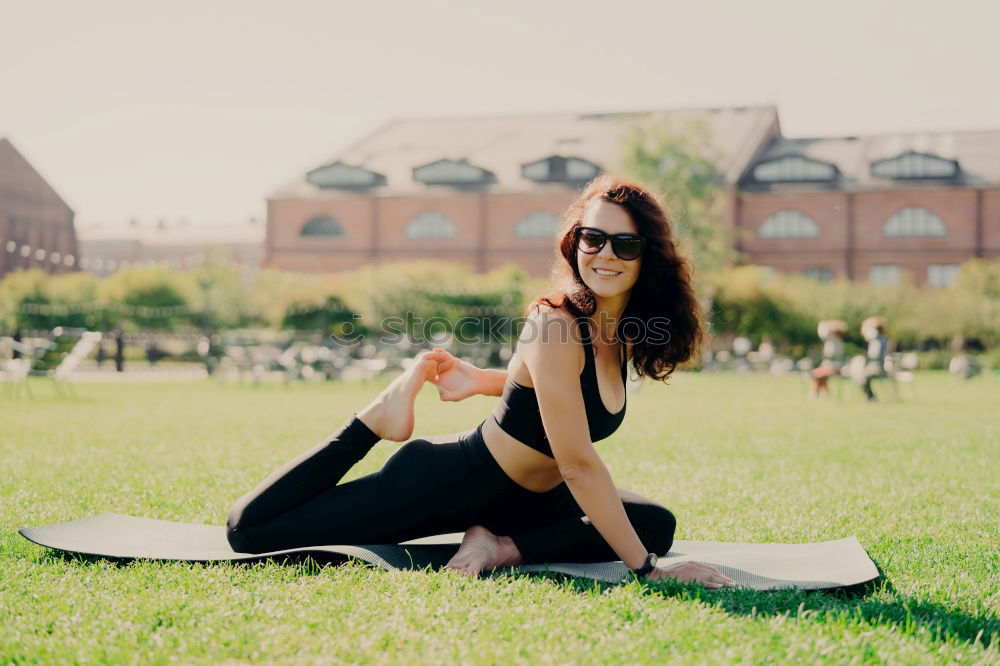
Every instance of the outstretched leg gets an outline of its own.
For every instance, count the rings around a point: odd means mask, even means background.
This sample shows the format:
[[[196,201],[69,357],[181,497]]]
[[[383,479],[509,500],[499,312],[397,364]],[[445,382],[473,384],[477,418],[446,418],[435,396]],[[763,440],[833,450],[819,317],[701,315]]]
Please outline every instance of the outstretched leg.
[[[414,424],[414,400],[424,382],[435,378],[438,360],[434,352],[426,352],[415,359],[414,363],[372,401],[326,440],[290,461],[274,472],[238,501],[229,512],[227,520],[227,534],[231,545],[236,551],[249,552],[247,534],[255,527],[273,519],[338,484],[345,474],[370,451],[379,440],[404,441],[412,435]]]

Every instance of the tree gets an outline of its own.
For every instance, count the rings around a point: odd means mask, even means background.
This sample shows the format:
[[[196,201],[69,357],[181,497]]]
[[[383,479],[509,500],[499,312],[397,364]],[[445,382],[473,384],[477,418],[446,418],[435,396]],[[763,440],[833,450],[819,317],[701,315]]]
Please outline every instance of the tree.
[[[137,285],[129,289],[124,298],[124,303],[130,318],[140,329],[162,330],[171,331],[184,317],[177,312],[187,312],[187,303],[183,296],[175,286],[167,282],[149,282],[151,283]]]
[[[736,257],[733,230],[722,221],[721,210],[725,202],[718,184],[722,181],[715,167],[716,153],[710,148],[708,127],[703,121],[691,120],[678,130],[670,125],[633,124],[622,134],[622,172],[628,177],[663,195],[665,199],[664,204],[674,224],[679,243],[691,256],[699,272],[713,273],[732,263]]]
[[[182,324],[189,315],[190,309],[184,286],[184,277],[166,268],[152,268],[148,269],[130,268],[113,274],[105,279],[101,290],[108,305],[108,314],[105,325],[128,322],[139,329],[170,331]]]
[[[335,336],[339,339],[348,339],[367,335],[367,330],[354,312],[337,295],[328,295],[322,303],[294,302],[288,306],[282,318],[280,328],[321,333],[325,336]]]

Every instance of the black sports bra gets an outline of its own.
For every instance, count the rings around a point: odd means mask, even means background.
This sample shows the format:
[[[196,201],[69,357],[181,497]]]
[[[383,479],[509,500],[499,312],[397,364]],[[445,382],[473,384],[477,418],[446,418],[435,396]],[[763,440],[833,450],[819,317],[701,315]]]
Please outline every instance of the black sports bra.
[[[522,443],[550,457],[554,457],[544,429],[534,389],[514,382],[508,375],[501,398],[491,415],[500,428]],[[606,438],[617,430],[624,418],[627,406],[627,391],[624,405],[618,413],[611,413],[604,406],[598,389],[594,352],[585,318],[579,318],[585,351],[585,365],[580,377],[591,441],[595,442]],[[622,360],[622,380],[625,385],[628,361]]]

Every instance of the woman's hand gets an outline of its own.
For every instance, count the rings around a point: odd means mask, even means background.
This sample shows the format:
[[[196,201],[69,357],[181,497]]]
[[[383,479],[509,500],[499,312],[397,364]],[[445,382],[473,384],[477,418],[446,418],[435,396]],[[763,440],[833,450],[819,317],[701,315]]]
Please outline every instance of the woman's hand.
[[[434,382],[437,387],[442,401],[458,401],[480,393],[480,376],[481,370],[475,366],[454,356],[442,348],[434,348],[433,356],[438,362],[438,376]]]
[[[672,578],[680,582],[695,582],[710,588],[718,588],[735,586],[735,582],[710,565],[694,562],[686,562],[669,568],[655,567],[650,573],[645,576],[646,580],[654,581]]]

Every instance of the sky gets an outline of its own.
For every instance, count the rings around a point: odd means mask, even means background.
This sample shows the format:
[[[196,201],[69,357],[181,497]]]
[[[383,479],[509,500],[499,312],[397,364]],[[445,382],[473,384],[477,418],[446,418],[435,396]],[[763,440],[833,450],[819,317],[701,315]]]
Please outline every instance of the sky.
[[[75,210],[77,226],[174,223],[213,226],[265,219],[265,198],[279,186],[334,158],[340,150],[394,118],[560,112],[604,112],[712,106],[776,105],[785,136],[829,136],[889,132],[1000,129],[999,45],[1000,4],[975,0],[880,0],[716,2],[551,0],[351,2],[173,0],[167,3],[102,1],[34,3],[0,0],[4,28],[0,40],[0,130]]]

